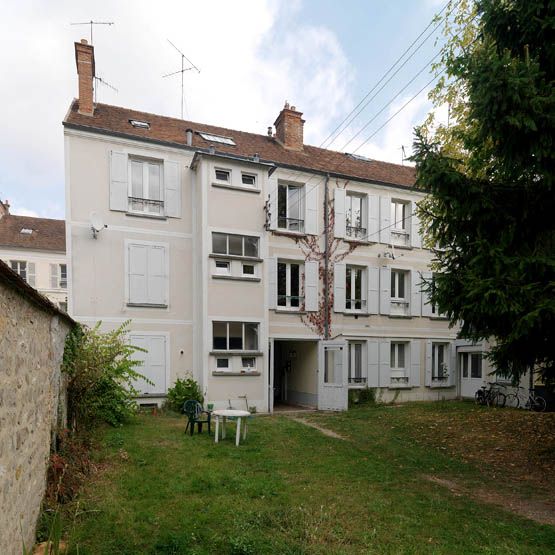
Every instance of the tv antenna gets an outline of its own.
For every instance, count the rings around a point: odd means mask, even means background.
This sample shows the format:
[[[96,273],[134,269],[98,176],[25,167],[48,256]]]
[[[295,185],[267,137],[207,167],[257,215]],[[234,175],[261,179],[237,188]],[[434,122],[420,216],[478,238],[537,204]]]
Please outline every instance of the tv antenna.
[[[95,104],[97,101],[97,97],[98,85],[102,85],[111,89],[117,93],[119,92],[118,89],[100,77],[98,76],[94,76],[95,83],[94,92],[94,100]]]
[[[114,22],[99,22],[91,20],[87,22],[72,22],[71,25],[90,25],[90,43],[92,46],[93,42],[93,26],[96,25],[106,25],[110,26],[114,24]]]
[[[171,73],[161,76],[164,78],[176,75],[181,73],[181,120],[184,116],[183,112],[184,108],[184,74],[186,71],[195,70],[200,74],[200,70],[191,60],[187,58],[183,52],[179,49],[168,39],[169,44],[181,55],[181,69]],[[185,67],[185,61],[187,61],[190,67]]]

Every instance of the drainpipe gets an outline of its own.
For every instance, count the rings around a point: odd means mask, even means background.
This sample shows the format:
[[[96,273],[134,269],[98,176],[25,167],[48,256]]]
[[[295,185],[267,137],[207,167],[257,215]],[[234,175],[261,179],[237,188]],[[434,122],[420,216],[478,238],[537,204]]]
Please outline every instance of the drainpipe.
[[[325,227],[324,232],[324,308],[325,312],[324,331],[324,339],[329,340],[329,323],[328,319],[329,311],[329,298],[328,279],[329,257],[328,245],[329,225],[329,213],[328,209],[329,193],[328,187],[329,179],[329,174],[326,174],[325,185],[324,208],[324,223]]]

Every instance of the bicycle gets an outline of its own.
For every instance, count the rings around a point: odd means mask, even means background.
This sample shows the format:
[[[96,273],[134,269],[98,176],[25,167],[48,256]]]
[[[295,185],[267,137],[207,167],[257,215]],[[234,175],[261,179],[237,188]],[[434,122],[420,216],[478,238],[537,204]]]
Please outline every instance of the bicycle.
[[[489,383],[488,386],[482,386],[475,394],[475,402],[480,405],[489,406],[493,406],[503,408],[506,402],[506,395],[499,390],[502,384],[495,383]]]
[[[527,389],[516,385],[517,392],[508,394],[506,397],[506,401],[507,405],[514,408],[518,408],[522,405],[525,410],[529,410],[537,412],[544,412],[546,408],[546,400],[542,397],[536,394],[534,389],[529,390],[527,396],[521,398],[520,394],[520,390],[525,391]]]

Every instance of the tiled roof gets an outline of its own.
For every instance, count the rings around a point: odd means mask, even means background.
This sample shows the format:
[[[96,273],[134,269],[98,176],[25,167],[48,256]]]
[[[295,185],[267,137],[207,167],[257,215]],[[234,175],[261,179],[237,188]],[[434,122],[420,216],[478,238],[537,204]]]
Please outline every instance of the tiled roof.
[[[8,214],[4,216],[0,219],[0,246],[27,249],[56,251],[65,252],[66,248],[65,243],[65,221],[61,220],[20,216]],[[22,233],[22,229],[32,231]]]
[[[216,152],[246,157],[251,157],[258,153],[261,160],[273,162],[278,165],[306,169],[381,183],[411,187],[415,180],[415,171],[413,167],[372,160],[358,160],[339,152],[305,145],[303,151],[287,150],[272,137],[162,116],[104,104],[96,104],[93,116],[78,114],[78,101],[74,100],[63,124],[113,134],[173,144],[186,147],[186,129],[194,130],[192,147],[206,149],[212,145],[195,132],[199,131],[233,138],[236,145],[214,144]],[[148,122],[151,128],[143,129],[131,126],[130,119]]]

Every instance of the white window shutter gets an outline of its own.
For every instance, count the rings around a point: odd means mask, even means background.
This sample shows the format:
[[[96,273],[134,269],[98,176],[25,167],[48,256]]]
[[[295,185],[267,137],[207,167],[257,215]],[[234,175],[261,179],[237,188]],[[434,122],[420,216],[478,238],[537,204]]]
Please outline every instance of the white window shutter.
[[[432,343],[431,339],[426,341],[425,364],[425,385],[429,387],[432,385]]]
[[[148,260],[147,265],[148,271],[147,284],[148,302],[152,304],[158,304],[163,305],[168,304],[166,265],[166,248],[162,246],[150,246],[148,249]]]
[[[411,316],[421,316],[421,284],[422,280],[421,273],[416,270],[412,270],[410,275],[411,287],[411,293],[410,310]]]
[[[367,312],[370,314],[379,314],[379,304],[380,300],[379,283],[379,267],[367,266]]]
[[[390,384],[390,374],[391,370],[390,363],[390,353],[391,345],[389,340],[380,340],[379,349],[379,366],[380,370],[379,383],[380,387],[388,387]]]
[[[410,371],[410,385],[413,387],[420,387],[420,340],[418,339],[416,340],[412,340],[410,344],[410,358],[411,362]]]
[[[345,208],[346,197],[346,193],[345,189],[339,188],[334,189],[334,238],[345,238],[346,229]]]
[[[147,386],[151,394],[166,394],[166,338],[163,336],[150,336],[148,343],[148,357],[147,355],[149,378],[153,383],[153,385],[149,384]]]
[[[144,303],[148,302],[147,287],[147,267],[148,247],[144,245],[129,244],[128,257],[129,303]]]
[[[149,345],[148,338],[144,336],[134,335],[129,335],[129,344],[133,346],[138,347],[146,351],[135,351],[133,354],[133,359],[137,361],[138,365],[134,369],[139,373],[150,379],[148,364],[148,355]],[[150,385],[141,378],[133,381],[133,387],[140,393],[148,393]]]
[[[421,286],[422,311],[422,316],[427,317],[433,317],[432,309],[432,305],[430,303],[429,294],[425,291],[423,291]],[[431,281],[433,275],[431,271],[422,272],[422,283]]]
[[[390,244],[391,242],[391,235],[390,231],[391,219],[391,200],[389,197],[385,197],[381,196],[380,199],[380,236],[379,240],[381,243]]]
[[[181,218],[181,177],[180,166],[178,162],[166,160],[164,163],[164,179],[165,201],[165,212],[166,216],[170,217]]]
[[[454,342],[451,342],[448,346],[448,358],[449,362],[448,375],[448,386],[456,386],[456,374],[457,376],[456,367],[456,346]]]
[[[126,153],[121,152],[111,151],[110,176],[110,210],[128,211],[128,157]]]
[[[305,261],[305,310],[309,312],[318,311],[319,267],[319,263],[316,261]]]
[[[418,216],[416,212],[417,204],[416,202],[411,202],[410,206],[412,210],[412,214],[410,219],[411,223],[410,239],[412,247],[421,248],[422,246],[422,240],[420,232],[420,221]]]
[[[391,271],[389,267],[380,267],[380,314],[385,315],[390,315],[391,295]]]
[[[268,204],[269,214],[268,221],[269,229],[273,230],[277,229],[278,217],[278,181],[276,177],[271,177],[268,181]]]
[[[54,289],[58,288],[58,265],[56,264],[50,264],[50,286],[53,290]]]
[[[379,195],[367,195],[367,208],[368,218],[367,231],[367,235],[366,240],[373,242],[379,242],[380,239],[379,234],[380,223],[379,218],[379,212],[380,208],[379,203]]]
[[[266,260],[268,260],[268,301],[269,309],[276,309],[277,305],[277,257],[271,257]]]
[[[36,286],[36,282],[35,263],[30,261],[27,265],[27,282],[30,286],[34,287]]]
[[[342,263],[335,263],[334,268],[334,312],[344,312],[346,307],[346,264]]]
[[[308,189],[306,184],[304,188],[305,190],[305,233],[312,235],[318,235],[318,191],[319,187],[316,185],[311,185]]]
[[[378,340],[371,339],[367,341],[367,346],[368,350],[367,355],[367,387],[379,387],[379,344]]]

